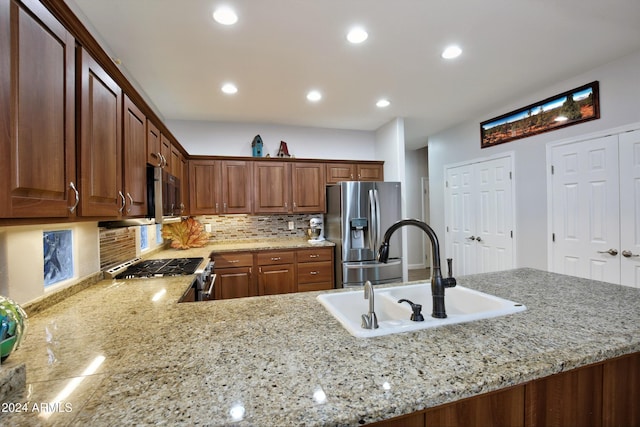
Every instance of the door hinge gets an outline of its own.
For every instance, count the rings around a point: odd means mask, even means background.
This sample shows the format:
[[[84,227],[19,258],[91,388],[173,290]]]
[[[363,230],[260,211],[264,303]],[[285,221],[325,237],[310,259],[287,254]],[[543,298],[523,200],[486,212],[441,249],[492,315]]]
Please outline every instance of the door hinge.
[[[448,182],[449,181],[445,181],[445,187],[448,188],[449,187]]]
[[[510,237],[513,238],[513,230],[511,230],[510,233]]]
[[[553,176],[554,172],[554,167],[555,166],[551,165],[551,173]]]
[[[449,226],[446,226],[446,232],[449,232]]]
[[[510,170],[509,175],[509,179],[512,180],[512,173]]]
[[[552,242],[555,242],[555,233],[552,233]]]

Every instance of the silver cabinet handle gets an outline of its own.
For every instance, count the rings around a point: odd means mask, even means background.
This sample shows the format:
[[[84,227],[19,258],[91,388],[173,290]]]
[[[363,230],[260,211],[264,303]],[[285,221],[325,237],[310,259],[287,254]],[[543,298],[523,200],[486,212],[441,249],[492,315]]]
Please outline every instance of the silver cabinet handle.
[[[319,274],[319,271],[310,271],[309,275],[310,274],[311,275],[315,275]]]
[[[158,159],[158,162],[157,167],[162,167],[163,163],[162,161],[162,157],[161,153],[157,152],[159,153],[152,153],[150,154]]]
[[[320,256],[317,254],[311,254],[310,253],[309,258],[317,258]]]
[[[74,205],[68,208],[71,213],[73,213],[77,207],[79,203],[79,193],[74,183],[70,181],[69,188],[73,190],[75,194],[75,201]]]
[[[612,256],[616,256],[618,253],[619,252],[615,249],[612,248],[606,251],[598,251],[598,253],[606,253]]]
[[[628,258],[633,257],[640,257],[640,254],[633,254],[631,251],[627,250],[623,250],[622,253],[623,256]]]
[[[272,262],[273,261],[276,261],[281,260],[281,257],[271,257]]]
[[[118,210],[121,214],[122,213],[124,209],[126,204],[126,200],[124,195],[121,190],[118,193],[121,198],[122,204],[121,208]]]
[[[159,167],[163,168],[167,165],[167,161],[165,157],[159,152],[157,153],[158,157],[159,155],[160,161]]]
[[[130,213],[132,209],[132,207],[134,203],[134,201],[132,197],[129,192],[127,192],[127,196],[129,199],[129,206],[126,211],[128,213]]]

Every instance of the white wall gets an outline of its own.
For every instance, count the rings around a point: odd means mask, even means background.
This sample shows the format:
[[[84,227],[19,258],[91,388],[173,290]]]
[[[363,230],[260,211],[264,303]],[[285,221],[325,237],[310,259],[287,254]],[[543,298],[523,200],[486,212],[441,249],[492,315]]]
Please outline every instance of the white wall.
[[[424,220],[422,201],[423,196],[422,191],[422,178],[428,177],[427,152],[427,147],[422,149],[407,151],[405,159],[406,177],[405,181],[406,199],[406,213],[405,217]],[[426,268],[425,240],[426,236],[423,232],[415,233],[409,232],[407,239],[407,261],[409,268]]]
[[[405,218],[407,210],[406,194],[406,176],[404,126],[404,122],[402,118],[396,118],[376,130],[375,139],[375,152],[377,159],[385,161],[384,168],[384,175],[385,181],[397,181],[401,182],[401,209],[402,217]],[[405,226],[401,231],[403,236],[403,246],[402,253],[405,254],[405,261],[408,252],[407,241],[407,231]],[[406,261],[403,266],[403,281],[408,281],[408,264]]]
[[[547,268],[547,236],[546,156],[545,147],[547,143],[609,129],[640,121],[640,51],[579,75],[556,83],[512,103],[487,112],[473,120],[461,124],[429,138],[429,169],[431,204],[430,215],[431,223],[438,235],[444,241],[444,165],[488,156],[507,151],[515,152],[514,174],[516,214],[515,233],[518,233],[516,267]],[[601,118],[588,122],[495,146],[480,150],[480,128],[478,123],[590,82],[599,80]]]
[[[99,234],[96,222],[56,224],[4,227],[0,228],[0,294],[8,297],[21,304],[34,300],[44,295],[43,230],[62,230],[71,229],[73,233],[73,252],[75,269],[73,278],[47,288],[47,291],[55,290],[72,284],[95,273],[100,271],[99,242]]]
[[[277,154],[281,141],[285,141],[291,155],[300,158],[371,160],[382,159],[376,157],[375,132],[332,129],[252,123],[229,123],[205,121],[168,120],[166,125],[190,155],[248,156],[252,155],[251,143],[256,135],[260,135],[264,143],[263,150],[264,154],[269,153],[273,158]]]

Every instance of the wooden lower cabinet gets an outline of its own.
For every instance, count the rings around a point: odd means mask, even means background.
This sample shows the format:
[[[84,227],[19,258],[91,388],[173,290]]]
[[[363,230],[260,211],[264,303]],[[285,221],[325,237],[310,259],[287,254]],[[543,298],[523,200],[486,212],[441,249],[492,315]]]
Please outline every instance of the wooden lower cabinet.
[[[530,427],[576,426],[589,427],[597,427],[602,426],[602,373],[603,365],[594,365],[561,373],[529,383],[526,387],[527,401],[525,413],[526,425]]]
[[[214,256],[215,265],[216,281],[214,285],[215,300],[253,296],[257,295],[255,287],[255,282],[253,278],[253,253],[249,252],[231,252],[229,253],[221,253]]]
[[[569,426],[640,427],[640,356],[640,352],[535,380],[525,384],[465,399],[392,419],[371,424],[380,427],[404,426],[425,427],[523,426],[527,427],[542,426],[548,427],[559,426]]]
[[[271,295],[295,292],[295,251],[270,251],[256,254],[256,260],[258,268],[258,295]]]
[[[329,247],[282,250],[270,250],[250,252],[230,252],[214,254],[216,281],[214,288],[215,299],[223,299],[319,290],[328,290],[334,288],[333,257],[333,248]]]
[[[302,249],[297,251],[297,292],[307,291],[329,290],[334,288],[334,273],[333,248],[315,248],[311,249]]]

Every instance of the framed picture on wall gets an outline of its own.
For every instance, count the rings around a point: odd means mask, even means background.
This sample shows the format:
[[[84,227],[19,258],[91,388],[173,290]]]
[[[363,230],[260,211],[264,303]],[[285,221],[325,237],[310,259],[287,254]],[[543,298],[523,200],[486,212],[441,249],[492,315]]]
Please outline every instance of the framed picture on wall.
[[[599,87],[598,80],[505,114],[480,123],[481,139],[481,149],[522,138],[600,118],[599,103]]]

